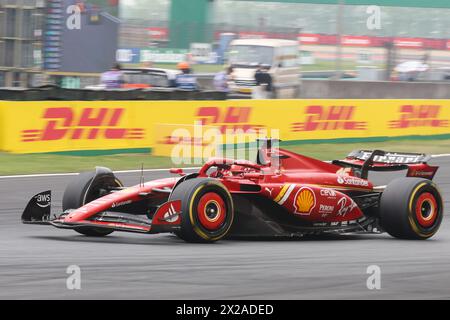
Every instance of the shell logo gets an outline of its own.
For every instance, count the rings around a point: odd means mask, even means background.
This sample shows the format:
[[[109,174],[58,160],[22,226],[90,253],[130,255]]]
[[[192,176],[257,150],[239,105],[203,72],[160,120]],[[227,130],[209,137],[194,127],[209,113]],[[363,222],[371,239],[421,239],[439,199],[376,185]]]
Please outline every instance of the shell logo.
[[[300,188],[296,195],[295,199],[294,206],[296,210],[295,212],[300,214],[303,215],[309,215],[316,204],[316,198],[314,193],[311,189],[306,187],[301,187],[303,188]]]

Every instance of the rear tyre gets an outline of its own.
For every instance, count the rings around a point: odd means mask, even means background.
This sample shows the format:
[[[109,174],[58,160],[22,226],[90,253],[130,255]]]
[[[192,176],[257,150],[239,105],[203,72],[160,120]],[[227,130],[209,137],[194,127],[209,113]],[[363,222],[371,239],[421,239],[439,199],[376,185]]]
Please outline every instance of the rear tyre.
[[[419,178],[399,178],[391,182],[382,194],[380,204],[380,221],[382,228],[394,237],[404,239],[427,239],[433,236],[439,230],[443,215],[443,204],[441,196],[433,181]]]
[[[206,243],[217,241],[226,236],[233,222],[234,216],[233,202],[230,193],[221,183],[214,179],[204,178],[195,178],[183,182],[174,189],[170,197],[169,201],[176,200],[181,200],[182,205],[181,212],[181,230],[175,233],[180,238],[188,242]]]
[[[104,195],[111,188],[124,186],[114,175],[109,169],[102,168],[100,173],[93,171],[85,172],[81,173],[72,180],[66,188],[63,197],[62,205],[64,211],[71,209],[76,209]],[[108,229],[87,227],[81,227],[73,229],[77,232],[86,236],[99,237],[105,236],[112,233],[114,231]]]

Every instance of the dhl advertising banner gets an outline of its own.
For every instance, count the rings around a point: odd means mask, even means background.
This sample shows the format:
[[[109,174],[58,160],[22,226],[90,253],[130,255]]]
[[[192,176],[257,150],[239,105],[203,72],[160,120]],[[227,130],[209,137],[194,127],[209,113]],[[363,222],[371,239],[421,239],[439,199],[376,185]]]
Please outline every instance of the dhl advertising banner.
[[[450,135],[450,100],[336,100],[252,100],[206,101],[56,101],[21,102],[0,101],[0,149],[7,152],[24,153],[99,150],[113,150],[167,147],[176,143],[168,128],[191,126],[199,122],[206,127],[216,127],[221,133],[247,129],[263,130],[279,129],[279,137],[284,141],[330,141],[343,139],[412,136]]]

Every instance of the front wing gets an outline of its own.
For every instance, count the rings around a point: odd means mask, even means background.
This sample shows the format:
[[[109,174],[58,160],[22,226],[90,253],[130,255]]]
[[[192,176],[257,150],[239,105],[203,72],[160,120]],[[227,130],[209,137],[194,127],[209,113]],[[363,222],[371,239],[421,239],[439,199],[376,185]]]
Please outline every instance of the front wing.
[[[173,232],[179,230],[181,221],[180,213],[181,209],[181,201],[179,200],[166,202],[158,208],[151,219],[131,214],[118,212],[106,211],[100,213],[88,219],[79,221],[69,221],[68,216],[72,210],[68,210],[58,216],[51,216],[51,191],[46,191],[38,194],[31,198],[22,215],[22,222],[25,224],[30,224],[51,225],[58,228],[69,229],[98,228],[120,231],[154,234],[152,233]]]

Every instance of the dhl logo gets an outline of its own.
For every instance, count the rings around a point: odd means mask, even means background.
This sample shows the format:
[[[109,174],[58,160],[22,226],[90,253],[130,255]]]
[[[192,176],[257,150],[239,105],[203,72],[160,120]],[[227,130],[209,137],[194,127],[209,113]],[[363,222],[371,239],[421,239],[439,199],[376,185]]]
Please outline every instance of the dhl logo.
[[[415,127],[449,127],[449,120],[440,119],[439,117],[441,106],[439,105],[404,105],[400,107],[400,118],[389,122],[389,127],[392,129],[401,129]]]
[[[367,122],[357,121],[353,120],[356,108],[355,106],[308,106],[305,111],[306,115],[305,122],[300,122],[292,123],[292,131],[294,132],[328,130],[365,130],[367,127]]]
[[[264,125],[250,124],[250,117],[252,109],[251,107],[228,107],[223,111],[218,107],[200,107],[197,112],[196,116],[200,121],[202,125],[216,126],[219,127],[220,132],[224,134],[227,133],[233,133],[237,131],[246,131],[251,129],[257,132],[265,127]]]
[[[126,109],[122,108],[84,108],[78,115],[72,108],[66,107],[59,107],[57,108],[47,108],[44,112],[42,119],[46,121],[43,129],[22,130],[22,142],[44,141],[48,141],[66,139],[74,140],[85,139],[91,140],[96,139],[143,139],[146,131],[142,128],[120,128],[118,125]]]
[[[210,144],[209,142],[205,142],[203,138],[201,137],[191,137],[171,135],[167,135],[169,136],[165,136],[160,140],[158,140],[157,144],[175,145],[179,145],[198,146],[202,146],[206,147]]]

